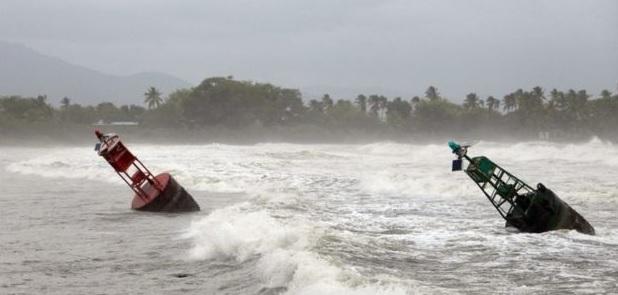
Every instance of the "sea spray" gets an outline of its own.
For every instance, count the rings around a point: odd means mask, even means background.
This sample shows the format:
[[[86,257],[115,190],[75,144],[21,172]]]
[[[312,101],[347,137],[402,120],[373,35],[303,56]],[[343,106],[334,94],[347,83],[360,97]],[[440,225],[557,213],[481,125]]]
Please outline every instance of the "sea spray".
[[[183,237],[193,241],[193,246],[189,253],[189,260],[217,260],[234,259],[239,264],[253,258],[258,258],[257,266],[260,278],[266,288],[286,288],[289,294],[314,294],[318,291],[322,294],[399,294],[406,294],[404,287],[391,285],[367,285],[360,274],[345,272],[329,263],[312,251],[317,239],[322,235],[322,230],[304,225],[292,225],[268,215],[266,211],[249,211],[250,204],[245,203],[216,210],[206,217],[193,222]]]
[[[220,234],[219,241],[192,256],[200,234],[182,241],[175,240],[176,233],[140,236],[140,241],[160,243],[152,253],[162,253],[158,264],[168,264],[167,258],[183,252],[182,271],[196,274],[185,281],[201,288],[232,288],[239,293],[257,293],[261,287],[284,288],[291,294],[311,293],[315,294],[367,292],[373,294],[388,293],[389,288],[414,293],[560,292],[564,291],[602,293],[615,288],[616,251],[618,190],[615,178],[618,165],[618,147],[594,140],[590,142],[574,144],[539,142],[509,144],[481,141],[474,145],[476,152],[488,154],[528,180],[541,179],[566,201],[575,206],[596,226],[598,236],[590,238],[576,232],[562,231],[534,235],[507,233],[492,208],[474,187],[456,184],[467,179],[465,175],[453,175],[449,172],[451,156],[443,145],[427,145],[392,143],[376,143],[368,145],[343,145],[261,144],[249,146],[219,145],[158,146],[138,144],[135,148],[154,169],[168,168],[180,173],[179,179],[200,198],[212,206],[202,214],[184,220],[179,217],[163,218],[160,222],[175,222],[174,229],[190,231],[199,227],[189,225],[191,218],[211,220],[208,225],[200,228],[206,238],[208,226],[222,229],[226,226],[251,227],[277,238],[273,241],[259,235],[247,240]],[[97,182],[88,178],[90,171],[109,173],[109,180],[101,174],[103,181],[118,181],[116,175],[97,166],[89,146],[76,148],[25,148],[15,151],[0,148],[5,172],[16,178],[25,173],[36,177],[23,177],[45,183],[69,182],[78,191],[80,200]],[[108,239],[96,240],[101,230],[116,234],[120,230],[132,237],[142,232],[138,223],[118,223],[128,217],[117,212],[125,208],[109,206],[89,209],[94,219],[88,226],[77,228],[94,240],[87,245],[105,244]],[[30,200],[41,202],[51,200],[34,195],[20,195],[20,202]],[[63,198],[62,205],[71,208],[82,205]],[[488,277],[500,278],[491,285],[486,284]],[[255,213],[253,219],[243,219],[243,215]],[[254,225],[255,221],[276,229]],[[122,247],[132,247],[117,239]],[[134,253],[145,250],[142,244]],[[74,216],[73,210],[64,216]],[[100,198],[92,191],[92,198]],[[217,266],[231,264],[231,268]],[[13,211],[6,209],[3,216]],[[211,214],[220,217],[208,219]]]

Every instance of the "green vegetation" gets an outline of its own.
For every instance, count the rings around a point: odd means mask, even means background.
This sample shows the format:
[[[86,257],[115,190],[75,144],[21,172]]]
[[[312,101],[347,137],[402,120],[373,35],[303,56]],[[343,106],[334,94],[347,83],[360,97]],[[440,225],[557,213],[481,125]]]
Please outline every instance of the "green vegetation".
[[[144,93],[146,108],[134,105],[123,105],[119,107],[109,102],[104,102],[94,106],[83,106],[72,103],[70,98],[63,97],[58,108],[50,106],[46,96],[27,98],[15,96],[0,97],[0,135],[8,135],[33,129],[48,130],[77,127],[90,127],[97,122],[138,122],[140,130],[159,129],[182,130],[201,130],[219,128],[226,130],[261,129],[288,130],[320,130],[350,132],[358,135],[367,134],[386,134],[386,139],[390,136],[424,137],[431,136],[443,137],[457,134],[479,138],[537,138],[541,135],[546,138],[558,140],[583,139],[594,135],[615,141],[618,137],[618,97],[605,89],[599,97],[593,98],[584,90],[573,90],[561,91],[554,89],[547,93],[539,86],[529,90],[520,89],[505,95],[501,100],[491,96],[484,99],[473,93],[467,94],[460,106],[441,96],[437,88],[430,85],[422,98],[417,96],[410,99],[398,97],[391,99],[381,95],[358,95],[354,100],[336,99],[327,94],[319,99],[312,99],[304,103],[298,90],[281,88],[270,84],[234,80],[230,77],[215,77],[204,80],[199,86],[189,89],[181,89],[169,94],[164,101],[156,87],[151,87]]]
[[[146,103],[149,109],[158,108],[164,100],[161,97],[161,93],[154,87],[150,87],[144,94],[145,98],[144,102]]]

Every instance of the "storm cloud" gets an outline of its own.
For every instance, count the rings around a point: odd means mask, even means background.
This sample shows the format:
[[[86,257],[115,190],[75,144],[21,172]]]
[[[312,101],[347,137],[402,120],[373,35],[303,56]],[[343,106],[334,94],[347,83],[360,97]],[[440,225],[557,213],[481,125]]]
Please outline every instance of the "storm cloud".
[[[618,78],[618,1],[539,0],[511,1],[411,1],[397,0],[383,1],[349,0],[277,1],[273,0],[181,1],[148,0],[126,1],[63,0],[58,1],[5,0],[0,5],[0,40],[21,43],[38,51],[81,65],[112,74],[129,74],[146,71],[155,71],[173,74],[194,84],[211,75],[233,75],[239,79],[262,81],[303,89],[308,96],[328,92],[337,97],[350,97],[358,93],[379,92],[407,97],[421,95],[428,85],[436,85],[443,94],[458,102],[469,91],[484,95],[501,95],[517,88],[530,88],[537,85],[547,88],[584,88],[595,94],[605,88],[615,91]]]

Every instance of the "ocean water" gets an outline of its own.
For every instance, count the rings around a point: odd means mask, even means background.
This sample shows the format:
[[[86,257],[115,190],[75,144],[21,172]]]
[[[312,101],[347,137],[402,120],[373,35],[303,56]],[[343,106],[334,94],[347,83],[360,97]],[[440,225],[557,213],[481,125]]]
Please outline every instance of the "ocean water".
[[[534,186],[541,181],[583,215],[597,229],[596,237],[565,230],[533,234],[506,231],[501,217],[464,173],[449,171],[453,156],[446,145],[417,145],[386,142],[363,145],[307,145],[268,143],[246,146],[216,144],[202,145],[128,145],[152,171],[169,171],[193,196],[204,210],[190,214],[158,214],[130,211],[131,192],[91,146],[45,148],[0,146],[0,294],[443,294],[527,294],[531,293],[574,294],[618,293],[618,146],[595,139],[581,145],[540,142],[509,144],[481,142],[470,148],[470,155],[485,155]]]

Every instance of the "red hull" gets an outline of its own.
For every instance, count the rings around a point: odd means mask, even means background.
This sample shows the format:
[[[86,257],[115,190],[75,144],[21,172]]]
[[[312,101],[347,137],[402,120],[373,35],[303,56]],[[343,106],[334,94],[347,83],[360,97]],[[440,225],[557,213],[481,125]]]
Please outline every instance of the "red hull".
[[[160,193],[154,186],[147,182],[143,185],[142,189],[146,194],[145,198],[135,195],[131,205],[132,209],[141,211],[160,212],[183,212],[200,211],[199,205],[198,205],[190,194],[181,186],[174,179],[169,173],[163,173],[156,176],[156,180],[160,183],[163,189]]]

